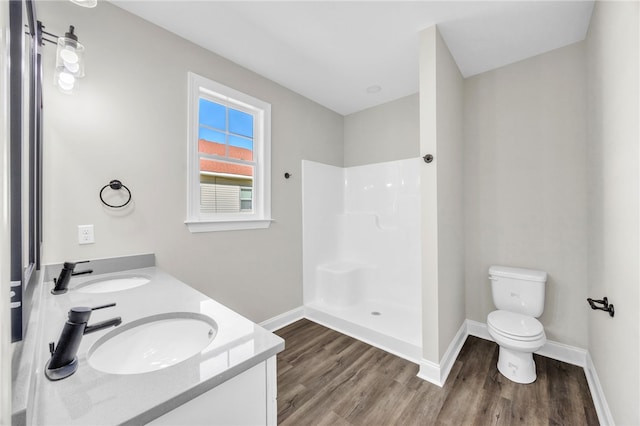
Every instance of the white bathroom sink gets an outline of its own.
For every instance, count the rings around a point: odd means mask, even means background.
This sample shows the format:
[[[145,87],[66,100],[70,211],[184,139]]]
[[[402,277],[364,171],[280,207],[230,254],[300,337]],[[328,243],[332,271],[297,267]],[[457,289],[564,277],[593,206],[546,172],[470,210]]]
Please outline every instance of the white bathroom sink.
[[[200,314],[183,312],[177,313],[162,314],[144,318],[118,327],[95,342],[88,352],[88,362],[92,367],[105,373],[118,374],[132,374],[145,373],[166,368],[197,355],[213,341],[217,333],[218,328],[215,320]]]
[[[93,293],[91,294],[113,292],[131,289],[144,285],[150,282],[150,278],[143,275],[119,275],[101,278],[100,278],[83,283],[76,287],[75,291],[83,293]]]

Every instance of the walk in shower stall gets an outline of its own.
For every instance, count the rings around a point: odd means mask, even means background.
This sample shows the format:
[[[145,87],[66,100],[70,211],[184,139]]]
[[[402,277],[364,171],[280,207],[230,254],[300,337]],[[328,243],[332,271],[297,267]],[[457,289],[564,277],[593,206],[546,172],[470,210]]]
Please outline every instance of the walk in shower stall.
[[[416,362],[421,358],[421,312],[420,173],[419,168],[421,159],[410,159],[369,165],[343,168],[303,160],[303,284],[305,313],[309,318],[398,355]]]

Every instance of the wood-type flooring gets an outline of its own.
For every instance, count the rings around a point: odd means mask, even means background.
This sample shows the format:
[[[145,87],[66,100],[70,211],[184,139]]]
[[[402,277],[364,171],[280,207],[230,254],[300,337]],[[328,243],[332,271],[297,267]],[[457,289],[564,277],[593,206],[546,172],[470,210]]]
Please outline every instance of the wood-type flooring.
[[[379,426],[394,425],[598,425],[597,417],[583,369],[534,354],[538,378],[533,384],[524,385],[511,382],[497,371],[498,347],[495,343],[471,336],[467,338],[443,388],[416,377],[418,366],[410,362],[313,322],[303,319],[283,328],[275,333],[285,339],[285,350],[277,356],[278,370],[278,425],[333,425],[337,426],[360,425]]]

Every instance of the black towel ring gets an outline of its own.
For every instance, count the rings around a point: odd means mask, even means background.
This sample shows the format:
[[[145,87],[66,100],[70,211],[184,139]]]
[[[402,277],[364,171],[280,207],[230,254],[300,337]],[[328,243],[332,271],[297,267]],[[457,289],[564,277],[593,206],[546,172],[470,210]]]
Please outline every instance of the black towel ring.
[[[127,205],[131,200],[132,196],[131,192],[121,181],[117,180],[111,180],[109,184],[106,185],[101,189],[99,194],[101,202],[105,205],[112,208],[121,208]],[[128,195],[127,201],[120,205],[112,205],[107,203],[103,198],[103,191],[109,187],[113,190],[119,190],[123,188],[127,191]]]

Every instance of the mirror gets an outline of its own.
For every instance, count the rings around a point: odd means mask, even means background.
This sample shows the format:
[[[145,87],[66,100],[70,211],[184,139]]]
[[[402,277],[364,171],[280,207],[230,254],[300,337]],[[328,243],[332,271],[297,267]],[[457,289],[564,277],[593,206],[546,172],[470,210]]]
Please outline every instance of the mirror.
[[[10,169],[10,236],[11,324],[12,342],[21,340],[24,333],[24,325],[28,312],[28,307],[24,303],[24,296],[28,290],[32,290],[40,265],[40,249],[42,238],[41,206],[42,194],[42,135],[41,56],[39,51],[41,32],[36,16],[34,3],[30,0],[9,2],[10,57],[9,82],[9,111],[10,127],[9,131]]]

